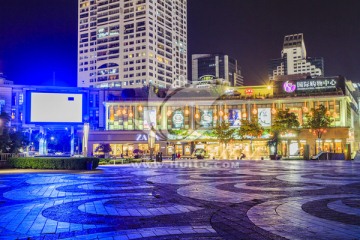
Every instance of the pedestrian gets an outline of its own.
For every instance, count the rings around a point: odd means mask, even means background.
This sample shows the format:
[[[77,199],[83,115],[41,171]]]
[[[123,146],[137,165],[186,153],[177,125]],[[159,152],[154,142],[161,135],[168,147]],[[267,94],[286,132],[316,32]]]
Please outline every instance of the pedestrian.
[[[162,153],[161,151],[160,154],[159,159],[161,163],[163,159]]]
[[[156,155],[156,161],[160,161],[160,156],[159,151]]]
[[[181,156],[179,152],[177,155],[178,160],[179,158],[180,160],[180,156]]]

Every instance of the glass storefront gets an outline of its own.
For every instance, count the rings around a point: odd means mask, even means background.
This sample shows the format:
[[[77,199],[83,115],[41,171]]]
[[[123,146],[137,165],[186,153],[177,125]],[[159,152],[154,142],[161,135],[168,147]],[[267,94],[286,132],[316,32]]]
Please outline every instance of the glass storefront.
[[[316,143],[317,153],[320,151],[330,152],[339,153],[343,153],[342,141],[340,140],[317,140]]]
[[[280,147],[278,150],[278,154],[283,156],[284,157],[300,157],[304,155],[304,153],[305,145],[307,144],[306,140],[282,140],[281,143]]]
[[[145,155],[148,154],[150,154],[150,152],[148,144],[110,144],[112,150],[109,154],[111,155],[109,156],[120,157],[121,157],[121,154],[124,157],[133,157],[134,155],[134,150],[137,149],[141,150]],[[98,155],[103,154],[100,152],[95,152],[95,150],[99,144],[93,144],[94,154],[94,155]],[[155,144],[155,148],[154,150],[155,152],[159,152],[160,150],[160,144]]]

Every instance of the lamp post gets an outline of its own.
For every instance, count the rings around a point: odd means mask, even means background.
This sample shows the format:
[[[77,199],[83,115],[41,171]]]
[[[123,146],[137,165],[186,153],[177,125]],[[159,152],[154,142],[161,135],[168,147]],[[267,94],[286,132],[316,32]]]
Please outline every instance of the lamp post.
[[[149,132],[148,137],[148,141],[150,152],[150,160],[152,160],[154,150],[155,146],[156,136],[156,131],[153,126],[152,126]]]

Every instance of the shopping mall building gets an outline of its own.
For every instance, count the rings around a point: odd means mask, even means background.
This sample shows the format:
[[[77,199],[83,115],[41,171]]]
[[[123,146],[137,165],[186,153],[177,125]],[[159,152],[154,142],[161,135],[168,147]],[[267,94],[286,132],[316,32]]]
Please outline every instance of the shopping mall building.
[[[239,128],[242,119],[250,119],[256,117],[265,130],[262,136],[253,140],[250,146],[250,140],[242,140],[236,135],[228,147],[231,159],[235,159],[243,152],[252,159],[268,158],[273,149],[268,144],[271,139],[270,128],[276,112],[280,109],[287,109],[296,114],[301,126],[306,120],[306,114],[312,109],[322,105],[326,106],[330,115],[334,120],[331,127],[327,129],[320,142],[308,129],[300,128],[296,130],[290,130],[282,134],[279,147],[280,154],[287,157],[298,157],[303,155],[305,147],[309,149],[311,156],[320,150],[349,154],[359,149],[360,136],[359,132],[359,92],[358,85],[341,77],[329,77],[325,78],[295,80],[289,81],[277,81],[272,85],[236,87],[216,86],[209,88],[199,88],[193,87],[174,89],[157,89],[153,88],[133,89],[64,88],[52,87],[21,86],[13,85],[0,87],[0,106],[12,116],[12,127],[21,129],[30,132],[41,130],[46,134],[46,128],[59,128],[70,127],[74,133],[80,137],[83,133],[83,126],[86,121],[91,126],[87,140],[88,154],[95,154],[96,146],[101,143],[109,143],[112,148],[112,156],[131,156],[136,148],[145,152],[149,150],[148,140],[151,127],[156,130],[155,151],[168,155],[175,153],[190,157],[195,150],[201,148],[205,150],[209,158],[218,158],[220,154],[219,142],[211,130],[218,121],[226,121],[234,128]],[[83,98],[82,120],[67,123],[63,121],[58,123],[51,121],[31,121],[32,108],[30,104],[33,92],[48,93],[62,93],[81,94]],[[54,101],[53,108],[57,108],[58,104]]]

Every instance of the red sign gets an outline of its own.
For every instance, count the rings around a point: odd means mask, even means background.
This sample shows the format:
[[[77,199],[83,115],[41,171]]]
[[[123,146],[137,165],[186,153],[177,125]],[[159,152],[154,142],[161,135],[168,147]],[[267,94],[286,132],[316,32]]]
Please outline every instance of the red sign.
[[[252,95],[254,91],[252,90],[254,89],[246,89],[245,92],[247,95]]]

